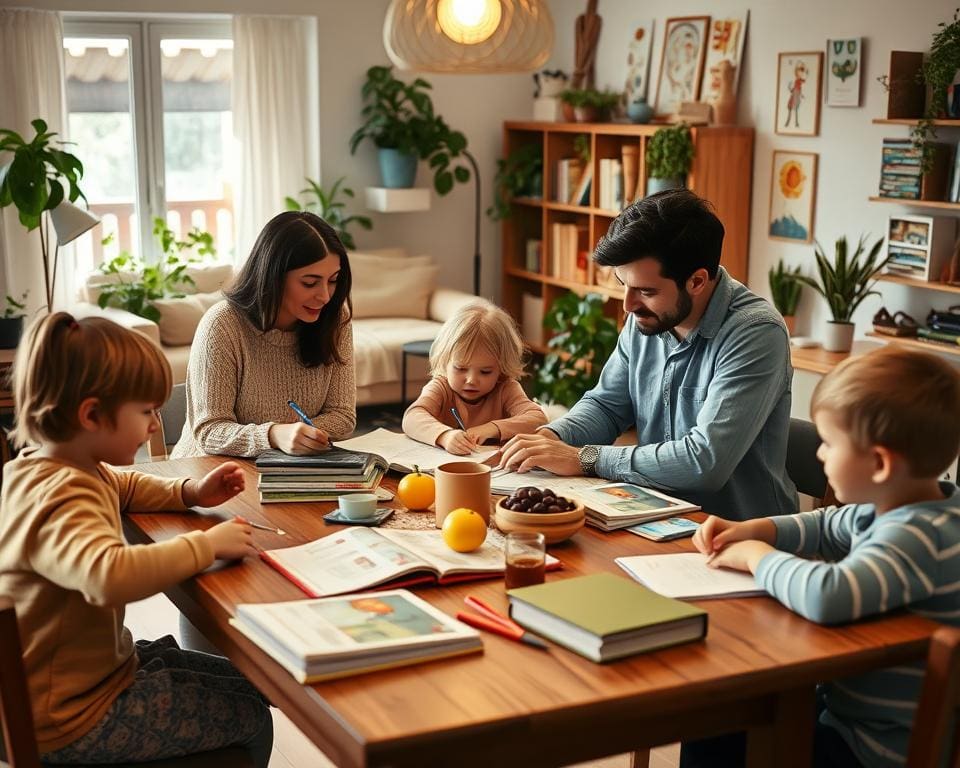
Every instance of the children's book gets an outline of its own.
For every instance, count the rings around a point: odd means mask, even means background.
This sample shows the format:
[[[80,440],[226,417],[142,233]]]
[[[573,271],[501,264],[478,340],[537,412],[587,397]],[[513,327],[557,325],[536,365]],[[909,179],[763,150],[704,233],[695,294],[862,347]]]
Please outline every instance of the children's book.
[[[283,666],[301,683],[306,683],[468,653],[482,651],[482,641],[477,631],[457,621],[405,590],[394,590],[374,594],[364,593],[332,598],[260,604],[239,604],[230,623]]]
[[[389,465],[390,469],[402,472],[412,472],[415,465],[425,472],[431,472],[439,465],[453,461],[469,461],[483,463],[497,453],[499,449],[495,447],[466,455],[455,455],[435,446],[430,446],[416,441],[401,433],[394,433],[381,427],[367,434],[335,443],[335,447],[345,450],[373,454]]]
[[[767,594],[757,583],[752,574],[724,568],[713,568],[707,565],[707,556],[698,552],[661,555],[633,556],[615,558],[616,563],[641,584],[662,595],[678,599],[698,600],[702,599],[758,596]]]
[[[442,584],[501,576],[505,569],[502,535],[490,529],[483,545],[473,552],[459,553],[452,550],[444,543],[440,531],[427,531],[381,528],[353,528],[334,533],[303,545],[261,552],[261,558],[279,571],[311,597],[324,597],[347,593],[388,584],[392,587],[409,586],[420,584]],[[546,562],[548,569],[560,567],[560,562],[548,554]]]
[[[693,535],[701,524],[688,518],[676,517],[639,524],[626,528],[627,531],[648,539],[656,541],[667,541]]]
[[[609,531],[688,512],[699,510],[699,506],[667,495],[661,492],[628,483],[608,483],[575,492],[572,496],[586,506],[586,523],[605,531]]]

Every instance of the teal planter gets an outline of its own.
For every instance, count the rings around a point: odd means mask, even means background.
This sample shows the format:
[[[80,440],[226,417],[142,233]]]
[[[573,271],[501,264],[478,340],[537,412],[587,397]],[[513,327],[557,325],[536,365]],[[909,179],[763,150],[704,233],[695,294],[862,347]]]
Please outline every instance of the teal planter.
[[[652,106],[647,103],[645,99],[640,98],[630,103],[627,107],[627,114],[632,123],[639,124],[645,124],[650,122],[654,114]]]
[[[413,188],[415,183],[418,161],[418,156],[414,154],[404,153],[392,148],[379,148],[378,153],[378,158],[383,186],[387,188],[399,189]]]
[[[683,180],[680,178],[663,178],[651,177],[647,179],[646,194],[650,195],[670,189],[683,188]]]

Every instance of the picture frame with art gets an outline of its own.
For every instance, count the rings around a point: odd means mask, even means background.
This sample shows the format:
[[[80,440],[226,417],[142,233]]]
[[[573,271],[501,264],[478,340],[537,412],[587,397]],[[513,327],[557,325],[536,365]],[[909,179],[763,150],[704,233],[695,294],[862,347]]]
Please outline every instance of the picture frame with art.
[[[827,41],[825,78],[826,84],[826,105],[834,107],[859,107],[861,99],[861,85],[863,38],[830,39]]]
[[[651,52],[654,29],[653,19],[633,25],[630,31],[630,39],[627,45],[627,70],[624,91],[624,101],[626,105],[633,103],[639,99],[649,100],[649,85]]]
[[[806,52],[783,52],[778,54],[778,72],[777,79],[775,133],[784,135],[811,136],[819,136],[820,106],[821,98],[823,59],[824,55],[822,51],[810,51]]]
[[[700,100],[706,102],[715,101],[719,95],[720,86],[716,78],[711,74],[721,61],[728,60],[734,69],[733,94],[737,94],[738,90],[750,11],[745,11],[741,18],[713,18],[710,23]]]
[[[697,101],[699,97],[705,59],[710,21],[710,16],[669,17],[665,24],[660,68],[657,81],[657,92],[654,104],[657,116],[666,116],[679,112],[681,103]]]
[[[812,243],[814,238],[813,231],[816,190],[818,157],[816,153],[774,149],[772,154],[770,204],[768,218],[768,235],[770,239],[799,243]]]

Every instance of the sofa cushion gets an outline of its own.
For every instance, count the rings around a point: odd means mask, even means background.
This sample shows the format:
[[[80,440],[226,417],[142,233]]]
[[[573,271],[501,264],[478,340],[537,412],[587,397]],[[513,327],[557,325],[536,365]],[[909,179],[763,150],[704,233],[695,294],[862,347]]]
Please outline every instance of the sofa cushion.
[[[429,299],[435,288],[439,269],[430,256],[421,256],[402,258],[356,253],[351,256],[352,296],[355,318],[388,317],[427,318]]]
[[[405,247],[384,247],[382,248],[366,248],[361,251],[348,252],[348,256],[352,263],[353,258],[358,255],[362,257],[366,255],[387,257],[392,258],[409,258],[409,253]]]
[[[411,318],[369,318],[353,320],[354,356],[357,388],[384,382],[397,382],[400,378],[402,345],[411,341],[434,339],[443,324],[437,322]]]
[[[221,291],[191,294],[180,298],[171,298],[156,300],[150,303],[160,312],[160,318],[158,322],[160,339],[165,346],[173,346],[188,345],[192,343],[197,327],[204,313],[212,306],[224,298]]]

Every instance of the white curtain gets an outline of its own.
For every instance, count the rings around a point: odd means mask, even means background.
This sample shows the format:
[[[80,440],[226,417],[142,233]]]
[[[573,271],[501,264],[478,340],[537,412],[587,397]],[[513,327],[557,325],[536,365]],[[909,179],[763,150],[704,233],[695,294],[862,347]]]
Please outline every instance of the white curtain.
[[[0,9],[0,109],[0,128],[12,129],[28,141],[35,135],[29,121],[38,118],[45,120],[49,130],[60,134],[57,138],[65,138],[66,114],[64,87],[64,65],[61,21],[58,13],[26,9]],[[45,305],[45,297],[40,242],[37,230],[28,233],[20,223],[15,206],[9,205],[0,212],[0,300],[7,294],[17,297],[29,289],[28,306],[32,312]],[[55,307],[65,307],[67,295],[72,296],[69,277],[74,272],[70,267],[72,254],[69,248],[61,249],[55,300]],[[1,153],[0,165],[12,161],[11,153]],[[56,241],[51,229],[51,243]]]
[[[236,260],[239,264],[245,260],[259,232],[268,220],[283,210],[285,196],[295,196],[305,186],[304,177],[319,177],[319,142],[315,30],[307,19],[275,16],[239,15],[233,17],[233,110],[235,134],[239,144],[240,164],[236,206],[237,236]]]

